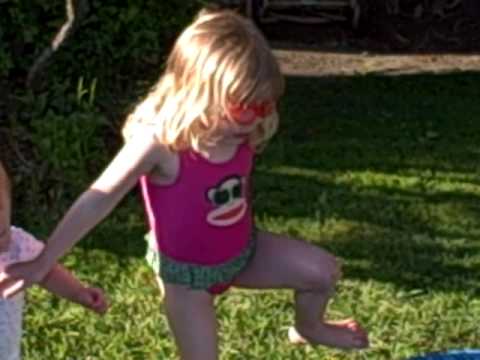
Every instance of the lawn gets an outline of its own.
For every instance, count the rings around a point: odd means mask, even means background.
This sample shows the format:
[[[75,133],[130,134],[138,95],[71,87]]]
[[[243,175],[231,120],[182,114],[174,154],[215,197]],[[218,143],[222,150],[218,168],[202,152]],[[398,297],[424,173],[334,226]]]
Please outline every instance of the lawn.
[[[480,171],[480,73],[455,73],[440,75],[322,77],[314,78],[288,77],[286,95],[280,107],[282,128],[257,163],[255,177],[256,220],[262,228],[302,238],[325,248],[337,255],[343,263],[344,276],[328,312],[330,319],[354,316],[370,331],[371,349],[361,352],[340,352],[321,347],[291,347],[286,340],[286,331],[293,318],[292,294],[287,291],[254,292],[235,289],[217,299],[222,359],[389,359],[405,359],[415,354],[437,350],[478,346],[480,342]],[[25,321],[24,360],[55,359],[83,360],[112,359],[172,359],[176,357],[173,341],[168,331],[164,310],[153,276],[143,260],[145,223],[138,193],[131,193],[117,209],[63,260],[82,280],[105,287],[112,305],[107,315],[100,318],[38,289],[31,289]],[[47,236],[60,214],[106,163],[106,159],[119,147],[119,136],[104,140],[110,132],[92,127],[81,129],[104,145],[95,145],[95,154],[88,153],[88,167],[74,173],[78,183],[64,182],[72,174],[59,172],[53,186],[55,203],[40,206],[41,211],[32,210],[31,202],[17,204],[18,224],[42,236]],[[136,100],[123,99],[130,104]]]

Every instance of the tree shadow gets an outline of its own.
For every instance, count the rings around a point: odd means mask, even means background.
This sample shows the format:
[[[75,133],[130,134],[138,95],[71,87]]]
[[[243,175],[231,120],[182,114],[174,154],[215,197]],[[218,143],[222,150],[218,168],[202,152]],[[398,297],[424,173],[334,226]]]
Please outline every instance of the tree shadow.
[[[433,194],[400,190],[378,186],[348,186],[316,180],[302,175],[288,175],[258,170],[256,176],[256,214],[262,225],[269,223],[294,237],[304,237],[308,240],[328,249],[336,255],[347,260],[343,270],[347,278],[368,279],[391,283],[399,287],[408,289],[467,290],[472,290],[473,285],[479,290],[476,281],[478,277],[480,222],[480,195],[470,196],[461,193]],[[453,209],[458,212],[454,215],[448,213]]]
[[[348,277],[390,282],[406,289],[432,288],[446,291],[461,290],[478,290],[480,235],[480,183],[478,158],[480,153],[479,138],[480,125],[475,120],[480,114],[480,107],[476,102],[480,91],[475,84],[480,78],[478,72],[437,75],[325,77],[312,78],[289,77],[285,101],[281,104],[282,129],[259,162],[256,174],[256,214],[261,219],[302,219],[316,229],[309,240],[317,242],[348,261],[345,272]],[[301,235],[301,230],[286,226],[284,230],[294,235]],[[333,231],[332,222],[340,225]]]
[[[348,262],[344,270],[347,277],[388,282],[407,289],[430,288],[446,291],[467,290],[478,291],[478,276],[480,224],[480,165],[478,161],[480,133],[479,73],[457,73],[440,75],[317,77],[288,77],[287,93],[280,106],[281,122],[280,131],[259,160],[254,178],[256,214],[261,224],[266,218],[287,224],[282,231],[301,237],[303,229],[288,226],[289,220],[302,219],[316,228],[316,236],[307,238],[327,248]],[[119,262],[143,257],[146,247],[143,237],[147,229],[139,194],[135,191],[125,199],[109,218],[78,245],[85,253],[97,249],[112,253]]]

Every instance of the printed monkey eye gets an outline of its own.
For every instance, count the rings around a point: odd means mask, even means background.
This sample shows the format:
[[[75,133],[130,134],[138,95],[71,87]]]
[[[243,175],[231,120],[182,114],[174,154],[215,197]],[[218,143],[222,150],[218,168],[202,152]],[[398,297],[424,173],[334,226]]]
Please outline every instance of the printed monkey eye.
[[[228,190],[216,190],[218,191],[215,191],[212,201],[217,205],[221,205],[225,204],[229,201],[230,197]]]
[[[242,191],[241,186],[239,183],[232,188],[232,197],[235,198],[240,198],[242,194]]]
[[[218,184],[214,187],[210,188],[206,194],[207,199],[215,206],[221,206],[233,201],[234,200],[242,197],[244,191],[242,186],[246,183],[243,178],[239,176],[232,176],[228,178],[223,180]]]
[[[209,188],[207,195],[208,199],[211,203],[216,204],[215,200],[216,190],[217,189],[212,188],[210,190]]]

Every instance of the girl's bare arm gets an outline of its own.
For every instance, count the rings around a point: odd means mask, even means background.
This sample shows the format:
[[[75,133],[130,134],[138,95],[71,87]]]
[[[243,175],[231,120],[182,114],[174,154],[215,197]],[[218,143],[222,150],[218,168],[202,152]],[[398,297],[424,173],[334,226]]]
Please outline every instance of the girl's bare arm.
[[[39,285],[52,293],[65,299],[83,306],[102,315],[108,309],[108,304],[102,289],[87,287],[83,284],[71,273],[67,269],[57,263],[50,272],[44,278]]]
[[[62,256],[102,220],[107,216],[126,194],[137,182],[140,176],[148,173],[156,166],[160,166],[164,158],[171,155],[165,148],[157,143],[153,135],[152,135],[139,137],[126,143],[100,176],[74,203],[52,233],[42,253],[33,262],[11,265],[0,277],[0,295],[10,297],[23,289],[41,281],[52,268],[58,259]]]
[[[152,135],[150,139],[140,138],[127,142],[96,181],[82,194],[68,211],[52,233],[41,256],[48,263],[52,265],[93,228],[110,213],[121,200],[134,186],[142,175],[149,173],[158,162],[158,153],[159,147]]]

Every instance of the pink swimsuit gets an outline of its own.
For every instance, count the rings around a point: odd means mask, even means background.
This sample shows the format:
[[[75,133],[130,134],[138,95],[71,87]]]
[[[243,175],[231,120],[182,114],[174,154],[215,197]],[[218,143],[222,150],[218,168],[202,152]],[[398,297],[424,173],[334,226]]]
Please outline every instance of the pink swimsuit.
[[[199,154],[192,151],[180,152],[180,167],[178,177],[172,185],[155,185],[145,176],[141,178],[142,193],[151,230],[155,237],[160,253],[176,262],[209,267],[226,263],[240,255],[249,245],[252,234],[252,216],[249,192],[250,180],[254,153],[248,144],[239,146],[233,158],[225,163],[211,163]]]

